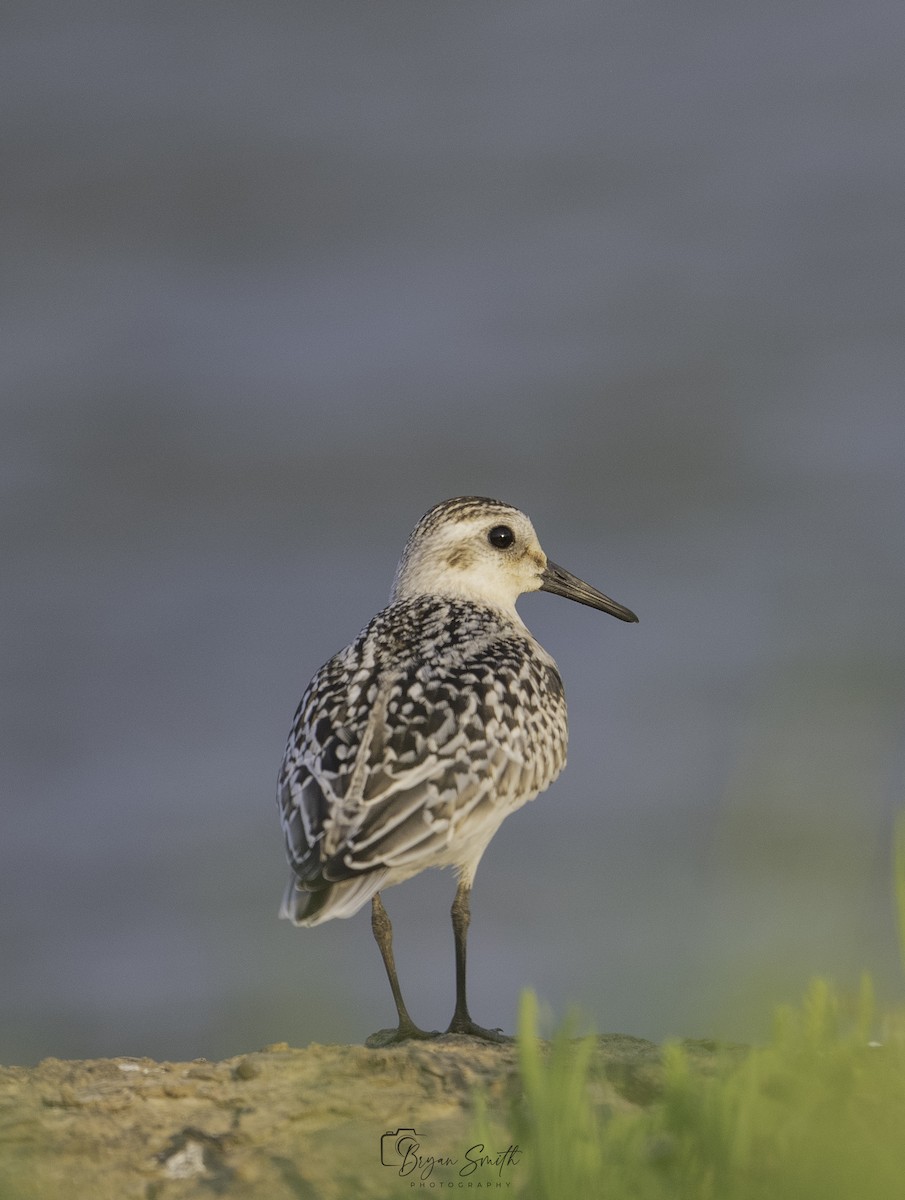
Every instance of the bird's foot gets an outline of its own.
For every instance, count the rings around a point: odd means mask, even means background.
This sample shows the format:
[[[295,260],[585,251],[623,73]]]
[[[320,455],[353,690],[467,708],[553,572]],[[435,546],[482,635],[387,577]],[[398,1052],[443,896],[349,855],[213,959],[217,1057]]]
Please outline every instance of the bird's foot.
[[[424,1031],[411,1022],[401,1022],[398,1027],[391,1029],[381,1029],[367,1037],[364,1044],[369,1048],[380,1048],[401,1043],[408,1040],[430,1040],[440,1036],[440,1031]]]
[[[476,1038],[498,1044],[505,1044],[512,1043],[515,1039],[503,1033],[501,1029],[487,1029],[477,1024],[468,1016],[455,1015],[452,1020],[446,1033],[463,1035]]]

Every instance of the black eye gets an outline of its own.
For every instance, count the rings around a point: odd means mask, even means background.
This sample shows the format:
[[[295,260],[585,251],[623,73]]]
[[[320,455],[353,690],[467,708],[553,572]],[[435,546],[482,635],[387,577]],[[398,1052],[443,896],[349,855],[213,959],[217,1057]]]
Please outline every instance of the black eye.
[[[505,549],[511,546],[515,540],[515,536],[511,528],[505,525],[499,525],[492,528],[488,534],[488,541],[496,548],[501,549]]]

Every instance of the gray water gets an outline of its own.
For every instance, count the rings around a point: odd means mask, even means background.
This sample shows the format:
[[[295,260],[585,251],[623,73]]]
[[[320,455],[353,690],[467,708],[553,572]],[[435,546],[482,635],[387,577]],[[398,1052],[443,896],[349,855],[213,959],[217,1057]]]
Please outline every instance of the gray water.
[[[499,496],[527,510],[549,555],[640,613],[636,628],[545,595],[522,600],[523,617],[560,663],[571,706],[570,767],[555,788],[506,822],[476,880],[470,945],[475,1018],[512,1029],[519,990],[532,985],[558,1018],[575,1004],[597,1028],[645,1035],[760,1035],[775,1001],[795,998],[815,972],[853,988],[866,968],[888,1003],[902,996],[890,888],[890,830],[903,801],[905,238],[905,9],[898,3],[763,4],[328,1],[297,4],[52,4],[8,6],[2,43],[3,235],[2,480],[3,648],[0,1061],[114,1054],[217,1057],[277,1041],[359,1040],[393,1015],[366,914],[303,932],[275,919],[286,871],[274,804],[274,781],[293,709],[309,675],[385,602],[397,557],[414,520],[437,499],[466,492]],[[419,1022],[445,1025],[452,1010],[451,876],[434,871],[386,894],[408,1003]]]

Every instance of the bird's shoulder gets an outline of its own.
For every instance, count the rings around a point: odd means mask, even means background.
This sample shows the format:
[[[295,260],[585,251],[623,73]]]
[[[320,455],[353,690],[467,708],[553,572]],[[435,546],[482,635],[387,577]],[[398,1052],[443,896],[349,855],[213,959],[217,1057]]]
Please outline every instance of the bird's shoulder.
[[[390,605],[376,615],[354,640],[319,669],[303,695],[295,722],[296,733],[320,742],[329,727],[339,725],[351,731],[364,722],[381,695],[389,710],[406,724],[428,719],[430,711],[439,706],[462,714],[485,698],[507,707],[529,703],[540,694],[554,697],[562,695],[562,682],[552,657],[536,642],[525,627],[510,620],[490,606],[435,597],[420,597]]]
[[[490,738],[513,740],[531,730],[539,716],[564,710],[562,683],[553,659],[521,628],[488,607],[437,598],[420,598],[394,604],[378,613],[356,639],[321,667],[304,693],[293,722],[280,779],[303,767],[333,788],[354,772],[385,770],[389,763],[395,772],[448,750],[461,756],[469,745],[477,751]]]

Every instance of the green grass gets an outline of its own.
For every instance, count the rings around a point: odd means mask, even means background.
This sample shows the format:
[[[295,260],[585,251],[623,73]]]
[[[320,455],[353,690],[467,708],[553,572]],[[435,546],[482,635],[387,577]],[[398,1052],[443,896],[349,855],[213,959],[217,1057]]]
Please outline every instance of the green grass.
[[[704,1072],[679,1044],[664,1046],[662,1091],[647,1108],[601,1103],[604,1091],[595,1071],[596,1038],[575,1038],[568,1023],[546,1048],[538,1036],[538,1004],[531,991],[522,996],[519,1023],[520,1093],[509,1114],[509,1132],[525,1152],[511,1190],[525,1200],[767,1200],[897,1200],[905,1196],[905,1009],[877,1017],[871,981],[865,976],[857,1002],[846,1004],[831,982],[815,979],[800,1004],[776,1009],[772,1038],[741,1057],[728,1056]],[[896,893],[903,960],[905,964],[905,823],[897,828],[894,848]],[[883,1029],[881,1043],[871,1041],[875,1028]]]

